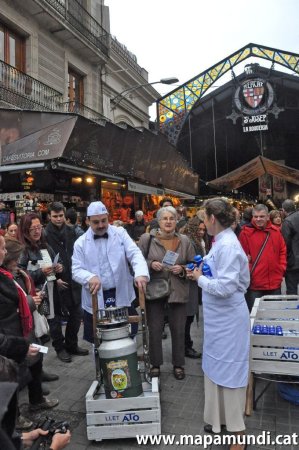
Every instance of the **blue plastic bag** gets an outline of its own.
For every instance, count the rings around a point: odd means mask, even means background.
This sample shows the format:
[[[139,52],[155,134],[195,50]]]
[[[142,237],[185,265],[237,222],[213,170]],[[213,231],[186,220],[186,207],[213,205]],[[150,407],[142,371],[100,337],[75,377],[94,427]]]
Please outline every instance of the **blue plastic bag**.
[[[284,399],[294,404],[299,406],[299,388],[295,385],[287,383],[278,383],[277,389],[280,396]]]

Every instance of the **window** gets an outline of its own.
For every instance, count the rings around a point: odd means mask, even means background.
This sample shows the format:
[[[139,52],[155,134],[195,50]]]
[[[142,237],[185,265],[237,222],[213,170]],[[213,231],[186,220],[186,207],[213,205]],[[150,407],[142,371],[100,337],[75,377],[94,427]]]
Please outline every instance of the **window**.
[[[73,102],[74,106],[80,104],[84,104],[84,99],[83,80],[83,76],[70,69],[69,68],[68,79],[68,96],[69,102]]]
[[[25,63],[25,42],[23,38],[17,34],[0,23],[0,59],[6,63],[16,68],[21,71],[24,71]]]

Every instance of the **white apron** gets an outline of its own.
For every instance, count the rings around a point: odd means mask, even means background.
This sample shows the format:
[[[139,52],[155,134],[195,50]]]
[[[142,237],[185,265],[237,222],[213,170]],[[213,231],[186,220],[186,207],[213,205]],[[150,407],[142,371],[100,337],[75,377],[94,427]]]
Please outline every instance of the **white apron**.
[[[205,374],[216,384],[231,388],[243,387],[247,385],[249,368],[250,322],[248,308],[243,294],[249,282],[249,276],[247,259],[235,237],[226,229],[220,238],[214,244],[210,252],[204,259],[211,269],[216,289],[206,289],[209,282],[206,277],[199,277],[204,282],[199,284],[203,289],[202,297],[204,320],[204,339],[202,367]],[[237,269],[240,264],[240,270]],[[214,290],[215,294],[210,292]]]

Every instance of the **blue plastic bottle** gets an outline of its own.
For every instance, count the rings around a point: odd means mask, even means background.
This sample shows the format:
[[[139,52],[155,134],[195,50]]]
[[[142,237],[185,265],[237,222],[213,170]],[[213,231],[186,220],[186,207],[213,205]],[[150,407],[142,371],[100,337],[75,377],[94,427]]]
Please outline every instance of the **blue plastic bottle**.
[[[276,335],[283,336],[283,330],[281,326],[276,326]]]
[[[204,263],[202,267],[202,271],[203,275],[209,278],[213,278],[213,276],[209,265],[205,263]]]
[[[269,329],[267,325],[262,325],[261,330],[261,334],[266,335],[270,334],[269,333]]]
[[[202,256],[201,255],[197,255],[194,257],[194,261],[197,267],[199,267],[203,260]]]
[[[195,269],[195,265],[192,263],[188,263],[186,266],[186,268],[193,271]]]
[[[261,334],[261,326],[259,325],[255,325],[253,328],[253,334]]]

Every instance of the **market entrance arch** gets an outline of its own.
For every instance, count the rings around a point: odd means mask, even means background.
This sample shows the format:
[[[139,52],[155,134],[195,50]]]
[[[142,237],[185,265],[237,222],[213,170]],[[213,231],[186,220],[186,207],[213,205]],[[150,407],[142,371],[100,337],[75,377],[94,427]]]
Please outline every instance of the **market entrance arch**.
[[[256,57],[279,64],[298,74],[299,72],[299,54],[289,52],[259,45],[254,43],[250,43],[243,47],[185,83],[185,84],[174,90],[157,101],[158,121],[160,131],[167,136],[168,140],[174,145],[176,145],[181,130],[188,116],[192,109],[214,83],[226,73],[242,62],[251,57]]]

